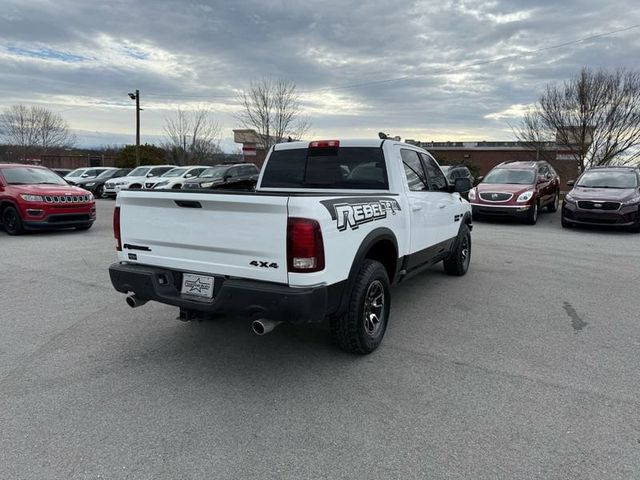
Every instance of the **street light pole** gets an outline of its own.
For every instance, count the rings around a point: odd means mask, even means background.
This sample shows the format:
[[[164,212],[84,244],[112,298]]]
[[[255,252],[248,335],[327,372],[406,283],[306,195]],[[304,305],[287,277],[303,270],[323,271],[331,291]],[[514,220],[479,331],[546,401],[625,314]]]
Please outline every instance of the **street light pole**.
[[[129,93],[128,95],[131,99],[136,101],[136,147],[135,151],[136,163],[136,167],[140,165],[139,149],[140,143],[140,111],[142,110],[140,107],[140,93],[137,88],[134,93]]]
[[[136,167],[140,165],[139,151],[140,143],[140,96],[139,91],[137,88],[135,92],[136,100]]]

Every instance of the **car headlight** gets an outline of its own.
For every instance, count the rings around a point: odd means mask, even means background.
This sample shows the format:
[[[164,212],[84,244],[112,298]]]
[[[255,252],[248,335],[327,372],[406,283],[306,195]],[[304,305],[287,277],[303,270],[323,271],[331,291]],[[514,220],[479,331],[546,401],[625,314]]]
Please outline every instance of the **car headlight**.
[[[84,186],[91,187],[97,184],[95,183],[97,182],[92,182],[85,184],[86,185]]]
[[[575,198],[572,197],[570,193],[569,193],[565,195],[564,202],[572,204],[576,204],[577,203]]]
[[[640,195],[623,202],[623,205],[633,205],[639,203],[640,203]]]
[[[205,182],[205,183],[200,184],[201,188],[209,188],[213,186],[214,182]]]
[[[534,193],[533,191],[528,191],[521,193],[518,197],[516,201],[519,202],[526,202],[530,200],[533,197]]]
[[[476,189],[472,189],[468,192],[468,196],[469,200],[476,200]]]
[[[43,202],[44,200],[43,196],[26,194],[21,194],[22,199],[29,202]]]

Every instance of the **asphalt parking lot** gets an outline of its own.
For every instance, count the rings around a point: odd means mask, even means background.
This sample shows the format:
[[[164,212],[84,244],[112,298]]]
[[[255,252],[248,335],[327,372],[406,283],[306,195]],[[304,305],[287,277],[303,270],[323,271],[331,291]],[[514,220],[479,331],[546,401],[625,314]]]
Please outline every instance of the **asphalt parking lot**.
[[[326,329],[282,326],[263,338],[251,335],[248,322],[230,318],[187,324],[175,320],[176,309],[152,303],[133,311],[110,285],[106,268],[115,258],[111,227],[112,200],[98,201],[98,223],[88,232],[41,233],[18,237],[0,236],[0,479],[266,479],[270,478],[385,479],[640,479],[640,235],[604,230],[561,230],[559,214],[542,214],[538,226],[498,223],[477,223],[473,233],[473,258],[467,277],[446,277],[439,266],[394,289],[391,323],[382,347],[368,357],[345,355],[328,342]]]

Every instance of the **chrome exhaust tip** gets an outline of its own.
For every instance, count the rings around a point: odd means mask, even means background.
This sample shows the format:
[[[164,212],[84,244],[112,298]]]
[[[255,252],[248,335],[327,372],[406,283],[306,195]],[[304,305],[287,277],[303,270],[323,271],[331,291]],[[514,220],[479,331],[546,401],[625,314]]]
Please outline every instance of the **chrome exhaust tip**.
[[[267,319],[259,319],[253,321],[251,325],[252,330],[255,334],[260,336],[265,335],[270,332],[274,330],[278,325],[282,323],[281,321],[275,321]]]
[[[126,297],[126,302],[131,308],[135,308],[143,305],[147,303],[147,300],[143,300],[138,297],[135,295],[130,295]]]

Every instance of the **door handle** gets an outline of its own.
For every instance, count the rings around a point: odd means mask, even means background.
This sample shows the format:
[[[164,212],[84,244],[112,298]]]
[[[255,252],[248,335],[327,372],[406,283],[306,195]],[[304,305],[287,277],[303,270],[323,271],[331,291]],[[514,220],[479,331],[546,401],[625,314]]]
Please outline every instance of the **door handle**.
[[[418,204],[413,204],[411,208],[412,208],[412,211],[418,211],[422,209],[423,208],[422,205]]]
[[[437,205],[439,209],[444,209],[446,206],[446,204],[442,203],[441,203]]]

